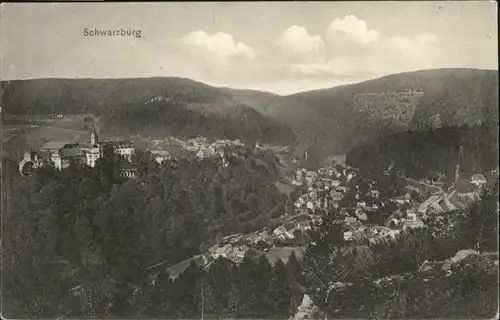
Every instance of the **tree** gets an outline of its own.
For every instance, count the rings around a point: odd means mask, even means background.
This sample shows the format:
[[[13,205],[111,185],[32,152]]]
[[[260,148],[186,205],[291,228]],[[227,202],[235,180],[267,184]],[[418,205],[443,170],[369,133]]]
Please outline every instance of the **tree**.
[[[234,307],[237,290],[237,267],[232,261],[225,258],[220,257],[211,264],[206,276],[205,307],[205,314],[209,314],[215,317],[222,317],[226,318],[234,316]]]
[[[457,223],[457,231],[469,248],[490,251],[496,251],[498,248],[497,236],[498,232],[498,193],[499,188],[498,179],[486,189],[482,190],[480,197],[480,200],[470,205],[465,214],[463,214]]]
[[[286,265],[287,281],[290,285],[292,293],[291,302],[291,306],[292,310],[296,310],[301,303],[303,295],[303,287],[305,284],[304,273],[301,262],[297,258],[295,252],[296,251],[292,251]]]
[[[203,270],[198,266],[194,260],[191,261],[187,269],[175,280],[174,284],[175,292],[172,303],[176,306],[175,318],[200,318],[203,310],[204,289],[203,280]]]
[[[239,291],[237,317],[250,318],[269,318],[269,316],[272,312],[272,306],[266,297],[268,297],[268,288],[272,274],[272,267],[267,259],[264,255],[260,255],[258,261],[255,261],[246,254],[238,269],[239,279],[238,283]]]
[[[273,311],[269,318],[276,319],[285,319],[289,318],[293,311],[292,306],[292,294],[291,283],[287,275],[287,271],[283,262],[279,259],[276,263],[273,270],[273,276],[271,280],[270,287],[269,299],[273,304]]]
[[[175,306],[171,304],[171,302],[175,293],[174,288],[174,284],[167,270],[161,270],[154,282],[153,287],[151,291],[149,308],[144,312],[145,317],[154,318],[168,318],[172,317]]]

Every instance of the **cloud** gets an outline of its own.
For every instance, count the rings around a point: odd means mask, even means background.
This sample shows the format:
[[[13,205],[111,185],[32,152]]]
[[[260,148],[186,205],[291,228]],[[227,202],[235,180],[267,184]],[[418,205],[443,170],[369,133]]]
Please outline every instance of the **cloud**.
[[[404,53],[408,54],[414,52],[415,50],[428,49],[438,46],[439,41],[436,35],[427,33],[421,33],[411,37],[395,37],[389,38],[389,45],[398,50]]]
[[[292,25],[284,31],[276,41],[276,43],[280,49],[280,53],[289,57],[295,60],[313,59],[322,56],[324,51],[325,45],[324,41],[320,35],[311,35],[304,27],[296,25]]]
[[[359,70],[354,66],[350,66],[346,68],[343,67],[344,62],[340,60],[338,61],[332,61],[327,63],[311,64],[291,64],[282,66],[279,69],[283,75],[289,76],[293,78],[314,79],[324,79],[350,80],[375,76],[378,74],[368,69]]]
[[[402,68],[410,66],[415,69],[422,68],[432,68],[437,67],[445,63],[443,52],[440,47],[440,41],[436,35],[428,33],[421,33],[408,37],[403,37],[401,36],[388,38],[385,42],[384,51],[392,56],[392,64],[397,68],[399,64]]]
[[[224,58],[238,56],[246,57],[250,59],[254,59],[256,55],[255,49],[244,43],[236,41],[235,40],[232,35],[226,33],[220,32],[212,34],[209,34],[202,30],[197,30],[186,35],[181,38],[181,43],[201,53],[209,54],[217,58]]]
[[[347,38],[358,43],[358,44],[365,45],[369,44],[375,41],[380,37],[378,31],[368,28],[367,23],[363,20],[358,19],[355,15],[347,15],[343,18],[335,18],[328,28],[327,30],[327,34],[330,38],[334,40],[340,37]]]
[[[440,67],[444,62],[438,37],[431,33],[419,33],[414,35],[390,37],[385,35],[374,29],[370,28],[366,22],[353,15],[334,18],[324,33],[324,38],[320,35],[312,35],[303,27],[294,25],[285,30],[277,41],[281,48],[285,50],[275,61],[272,69],[286,77],[290,77],[294,79],[359,79],[392,73],[420,69]],[[295,59],[285,59],[292,55]]]

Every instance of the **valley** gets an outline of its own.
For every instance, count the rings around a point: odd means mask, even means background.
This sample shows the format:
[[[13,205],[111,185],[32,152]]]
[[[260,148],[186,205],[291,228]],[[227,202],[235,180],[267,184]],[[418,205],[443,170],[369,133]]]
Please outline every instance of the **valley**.
[[[447,303],[446,314],[456,315],[462,304],[483,303],[485,312],[473,309],[482,316],[493,310],[491,281],[498,256],[494,254],[498,215],[498,121],[498,102],[495,73],[479,70],[445,69],[393,75],[357,84],[284,96],[256,91],[212,87],[189,79],[171,78],[84,80],[50,79],[2,82],[2,226],[9,231],[2,240],[7,268],[1,270],[27,286],[7,292],[8,298],[26,307],[8,310],[17,317],[92,317],[108,315],[155,317],[160,313],[174,318],[263,317],[304,319],[308,316],[352,318],[437,316],[442,310],[437,302],[425,297],[442,295]],[[48,161],[22,176],[18,164],[27,150],[37,151],[47,143],[79,144],[99,149],[99,156],[92,166],[73,163],[58,169]],[[128,175],[122,175],[124,155],[102,150],[97,141],[97,131],[103,141],[130,141],[134,149],[129,156]],[[463,273],[483,285],[472,288],[459,281]],[[40,261],[33,271],[19,271],[33,259]],[[55,283],[47,292],[30,290],[34,286],[47,289],[45,280]],[[46,279],[31,275],[46,269]],[[454,287],[472,291],[463,297]],[[45,304],[32,306],[33,299],[40,299]]]

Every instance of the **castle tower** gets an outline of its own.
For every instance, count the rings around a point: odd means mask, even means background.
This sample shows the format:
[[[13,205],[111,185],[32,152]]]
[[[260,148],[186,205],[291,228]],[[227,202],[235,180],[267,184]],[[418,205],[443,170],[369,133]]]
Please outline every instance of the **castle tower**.
[[[91,134],[91,144],[94,145],[98,144],[98,137],[97,133],[95,129],[95,127],[93,127]]]
[[[54,152],[53,152],[51,156],[51,159],[54,164],[55,169],[60,170],[62,169],[62,160],[60,156],[58,151]]]

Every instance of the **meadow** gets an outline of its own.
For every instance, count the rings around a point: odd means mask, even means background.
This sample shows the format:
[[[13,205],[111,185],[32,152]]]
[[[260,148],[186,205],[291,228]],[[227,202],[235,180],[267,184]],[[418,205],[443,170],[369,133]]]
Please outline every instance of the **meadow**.
[[[2,137],[2,156],[17,161],[21,159],[25,150],[29,148],[35,150],[39,149],[42,145],[49,141],[59,141],[78,142],[89,141],[89,136],[90,128],[98,123],[97,118],[86,115],[71,115],[60,119],[51,117],[32,116],[16,117],[5,117],[2,121],[1,133]]]

